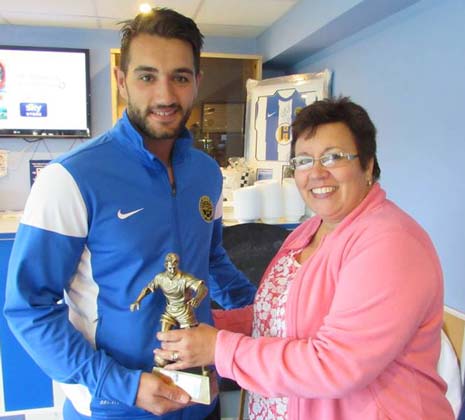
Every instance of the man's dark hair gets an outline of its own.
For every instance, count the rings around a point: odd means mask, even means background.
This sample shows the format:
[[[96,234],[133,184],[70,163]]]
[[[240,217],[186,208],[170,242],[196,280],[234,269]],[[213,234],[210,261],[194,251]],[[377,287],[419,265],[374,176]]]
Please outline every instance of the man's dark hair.
[[[361,167],[365,170],[371,158],[375,159],[372,173],[373,181],[378,180],[381,172],[376,155],[376,129],[368,114],[364,108],[357,104],[351,101],[349,97],[338,97],[325,99],[315,102],[302,109],[298,114],[292,125],[292,135],[291,152],[293,157],[295,153],[295,144],[298,138],[302,135],[310,137],[314,134],[318,126],[329,123],[335,123],[340,122],[345,124],[350,130],[354,136]]]
[[[120,66],[121,70],[126,74],[129,62],[129,53],[131,41],[140,34],[156,35],[165,38],[179,39],[187,42],[192,46],[194,62],[194,69],[196,74],[199,74],[200,68],[200,53],[203,46],[203,36],[193,20],[173,10],[166,8],[153,8],[149,13],[140,13],[133,19],[122,22],[121,35]]]

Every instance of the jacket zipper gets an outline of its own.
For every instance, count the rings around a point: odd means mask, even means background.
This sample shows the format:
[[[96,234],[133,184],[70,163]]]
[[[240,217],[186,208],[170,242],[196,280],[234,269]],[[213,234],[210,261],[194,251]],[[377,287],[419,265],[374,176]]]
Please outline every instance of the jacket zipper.
[[[176,196],[177,194],[176,179],[174,171],[174,164],[172,167],[173,181],[171,185],[170,184],[171,190],[172,201],[173,209],[173,214],[174,226],[173,226],[175,234],[177,252],[182,262],[183,256],[182,242],[180,239],[179,226],[179,222],[177,204]]]

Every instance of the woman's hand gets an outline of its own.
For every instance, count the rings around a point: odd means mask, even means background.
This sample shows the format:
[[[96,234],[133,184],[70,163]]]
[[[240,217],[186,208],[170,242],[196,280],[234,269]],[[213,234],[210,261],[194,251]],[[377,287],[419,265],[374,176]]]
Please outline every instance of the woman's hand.
[[[201,323],[198,327],[166,331],[157,333],[157,339],[161,341],[161,349],[155,349],[154,354],[168,361],[174,362],[164,367],[169,370],[180,370],[193,367],[210,365],[214,363],[216,340],[218,330],[206,324]]]

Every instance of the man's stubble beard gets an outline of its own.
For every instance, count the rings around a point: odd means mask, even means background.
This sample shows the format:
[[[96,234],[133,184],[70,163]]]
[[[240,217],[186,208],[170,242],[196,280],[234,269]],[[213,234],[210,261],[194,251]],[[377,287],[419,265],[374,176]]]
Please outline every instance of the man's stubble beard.
[[[143,116],[141,109],[134,107],[129,99],[127,106],[127,112],[130,120],[146,139],[151,140],[159,141],[176,139],[184,128],[191,114],[192,108],[188,109],[179,123],[175,128],[165,130],[161,129],[157,130],[150,127],[147,123],[147,119],[150,113],[150,110],[145,110]],[[178,106],[178,111],[183,109]]]

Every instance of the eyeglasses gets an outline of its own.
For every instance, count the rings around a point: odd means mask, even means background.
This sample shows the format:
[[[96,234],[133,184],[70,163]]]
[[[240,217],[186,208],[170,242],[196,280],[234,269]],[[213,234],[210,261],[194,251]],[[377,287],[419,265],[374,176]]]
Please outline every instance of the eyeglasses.
[[[290,160],[290,164],[294,170],[304,170],[314,168],[316,161],[319,161],[322,166],[326,168],[334,168],[340,166],[344,164],[346,160],[349,161],[356,159],[358,156],[358,154],[353,154],[341,152],[336,153],[329,153],[325,154],[318,158],[316,158],[309,156],[297,156],[291,159]]]

